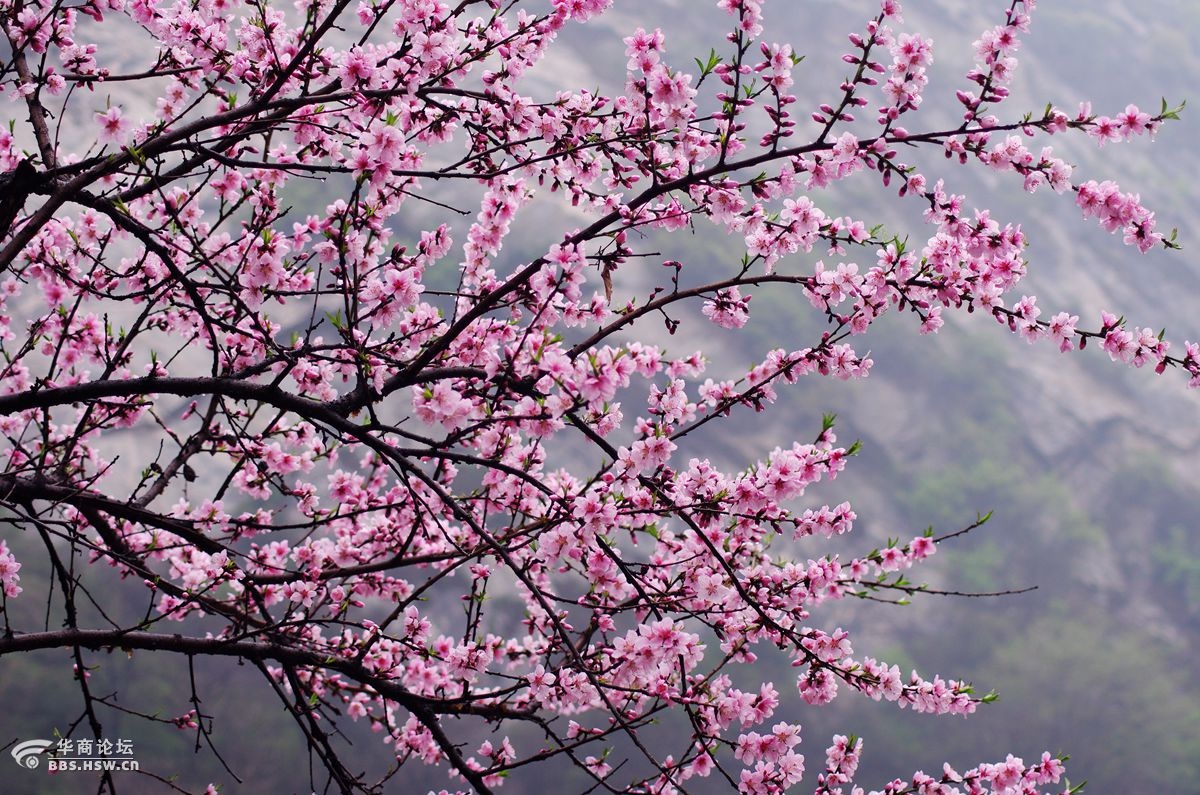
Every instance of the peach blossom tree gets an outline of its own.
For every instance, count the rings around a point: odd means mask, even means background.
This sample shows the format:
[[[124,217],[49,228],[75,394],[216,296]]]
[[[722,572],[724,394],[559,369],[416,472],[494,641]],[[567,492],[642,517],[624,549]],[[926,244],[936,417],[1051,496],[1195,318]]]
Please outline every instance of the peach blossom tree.
[[[1200,350],[1107,313],[1085,321],[1021,293],[1026,235],[905,160],[910,152],[942,149],[951,166],[1005,171],[1028,191],[1053,191],[1139,252],[1175,245],[1134,193],[1078,173],[1045,142],[1053,135],[1092,136],[1099,144],[1151,134],[1177,111],[1006,110],[1005,101],[1035,0],[996,3],[996,23],[974,41],[975,67],[952,87],[962,118],[945,130],[921,121],[932,42],[904,26],[899,2],[884,0],[846,44],[843,82],[816,96],[796,91],[797,54],[765,33],[763,0],[724,0],[687,9],[725,20],[728,34],[705,60],[671,50],[668,30],[627,30],[627,63],[608,70],[615,92],[548,89],[546,57],[561,34],[606,12],[612,0],[295,0],[0,0],[6,45],[0,89],[11,123],[0,135],[0,574],[4,620],[0,665],[33,650],[58,650],[75,671],[85,732],[101,737],[118,700],[89,683],[88,663],[113,650],[249,663],[295,721],[297,753],[319,760],[314,790],[375,793],[433,765],[452,791],[490,793],[554,760],[572,767],[581,792],[685,793],[704,776],[733,792],[855,794],[862,739],[807,739],[786,719],[849,692],[922,712],[967,716],[990,698],[960,679],[913,672],[860,652],[822,613],[832,600],[901,598],[921,590],[905,572],[962,531],[915,533],[854,557],[829,553],[828,539],[852,531],[852,504],[822,505],[806,492],[842,471],[858,447],[839,442],[829,416],[732,471],[702,453],[732,414],[796,427],[772,407],[781,388],[822,377],[865,378],[873,364],[857,341],[883,313],[903,315],[920,334],[936,332],[949,312],[986,312],[1018,335],[1072,352],[1091,340],[1114,360],[1200,379]],[[761,352],[743,372],[718,372],[691,329],[741,329],[760,289],[788,290],[826,325],[819,337]],[[911,775],[882,786],[885,793],[1034,793],[1065,782],[1062,759],[1049,755]],[[824,194],[849,179],[922,211],[926,225],[893,237],[867,220],[824,212]],[[706,228],[739,241],[745,255],[714,273],[655,253],[665,234]],[[356,722],[376,732],[391,784],[370,780],[346,764],[339,728]],[[792,678],[745,688],[740,672],[768,649],[792,660]],[[205,745],[221,728],[181,691],[179,724]],[[15,619],[15,605],[31,598],[61,605],[40,624]],[[31,559],[52,574],[34,589]]]

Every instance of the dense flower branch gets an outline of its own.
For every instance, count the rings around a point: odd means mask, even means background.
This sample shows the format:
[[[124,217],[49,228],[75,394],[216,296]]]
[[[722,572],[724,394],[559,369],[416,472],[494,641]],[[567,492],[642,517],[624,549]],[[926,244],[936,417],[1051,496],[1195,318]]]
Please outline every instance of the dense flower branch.
[[[1181,369],[1200,386],[1200,346],[1172,355],[1166,338],[1105,312],[1091,330],[1066,310],[1045,319],[1035,297],[1020,295],[1026,234],[905,162],[900,153],[937,150],[955,162],[1017,174],[1025,191],[1049,187],[1138,251],[1175,246],[1137,196],[1110,182],[1077,178],[1070,163],[1025,141],[1072,133],[1104,144],[1152,133],[1179,109],[991,116],[1005,99],[1034,1],[1010,0],[1001,23],[980,35],[957,128],[918,129],[934,51],[928,38],[901,30],[899,2],[883,0],[842,57],[850,72],[833,97],[799,120],[793,48],[767,40],[761,0],[718,0],[731,30],[694,76],[673,66],[661,30],[630,31],[623,84],[614,92],[546,91],[533,71],[562,34],[608,10],[608,0],[478,2],[313,0],[284,9],[258,2],[0,2],[9,49],[0,87],[29,117],[0,140],[0,502],[14,534],[0,540],[1,654],[69,651],[90,727],[98,737],[116,701],[88,688],[85,653],[121,648],[253,661],[337,791],[381,792],[387,781],[353,773],[339,754],[341,727],[359,720],[384,737],[401,780],[414,764],[441,766],[457,784],[485,794],[532,766],[559,757],[575,766],[581,790],[672,793],[714,773],[745,793],[782,793],[805,779],[800,725],[776,719],[788,699],[822,706],[844,688],[919,711],[965,716],[990,699],[964,681],[924,675],[857,653],[847,631],[820,625],[825,602],[955,592],[911,583],[905,573],[959,533],[914,535],[852,557],[821,551],[820,541],[853,531],[853,505],[807,504],[809,490],[839,474],[859,446],[839,445],[831,416],[806,443],[784,439],[732,470],[694,451],[735,410],[769,411],[780,390],[814,377],[864,378],[874,364],[856,341],[887,311],[910,315],[921,334],[939,331],[944,312],[984,310],[1031,342],[1047,339],[1065,352],[1096,339],[1113,360]],[[789,290],[827,326],[805,345],[763,351],[745,372],[710,372],[705,352],[667,351],[649,330],[743,329],[762,290]],[[1032,793],[1061,779],[1061,760],[1048,756],[890,782],[885,793]],[[893,236],[821,208],[824,192],[849,179],[869,179],[922,207],[928,234]],[[20,627],[8,605],[29,598],[23,530],[38,538],[56,576],[41,588],[64,603],[66,629]],[[659,236],[710,225],[744,245],[744,258],[712,268],[670,259],[649,268]],[[730,671],[775,648],[796,666],[795,693],[738,687]],[[814,791],[853,792],[861,741],[835,736]],[[93,23],[147,44],[153,67],[131,66],[88,38]],[[121,590],[102,600],[90,567],[70,568],[74,555],[116,570]],[[193,684],[186,720],[211,749],[216,735]],[[81,627],[82,599],[116,604],[106,629]],[[154,110],[138,117],[137,92],[154,94]],[[83,116],[95,123],[72,133],[63,121]],[[678,715],[681,734],[662,731],[665,717]],[[135,604],[145,617],[118,621]]]

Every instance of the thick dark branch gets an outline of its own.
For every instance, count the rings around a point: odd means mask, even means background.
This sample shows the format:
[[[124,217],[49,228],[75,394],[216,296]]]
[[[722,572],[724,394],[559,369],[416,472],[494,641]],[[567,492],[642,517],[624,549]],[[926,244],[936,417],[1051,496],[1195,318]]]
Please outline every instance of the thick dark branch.
[[[23,503],[35,500],[44,500],[70,505],[80,510],[86,516],[94,510],[114,517],[164,530],[177,535],[207,553],[216,554],[227,550],[224,546],[198,531],[187,521],[165,516],[133,504],[121,502],[97,493],[69,485],[58,484],[49,481],[9,474],[0,474],[0,503]],[[114,541],[105,539],[111,546]],[[115,550],[120,553],[123,549],[119,547]]]
[[[35,191],[39,182],[38,172],[29,160],[21,160],[14,170],[0,174],[0,239],[6,234],[22,210],[29,195]]]
[[[0,398],[0,415],[11,414],[32,409],[47,408],[107,398],[144,396],[156,394],[169,394],[185,397],[205,395],[218,395],[234,399],[265,403],[307,417],[322,416],[330,412],[323,403],[286,392],[274,386],[221,377],[177,378],[142,377],[133,379],[94,381],[67,386],[32,390]]]
[[[478,703],[472,699],[435,699],[412,693],[395,682],[378,676],[360,664],[327,651],[291,647],[281,643],[201,637],[121,630],[65,629],[45,632],[15,634],[10,637],[0,637],[0,656],[12,653],[75,647],[97,650],[120,649],[159,651],[195,655],[234,657],[259,662],[265,661],[338,671],[372,688],[383,696],[414,712],[421,711],[425,714],[474,715],[490,720],[513,719],[528,719],[534,715],[532,711],[507,708],[500,704]]]
[[[54,143],[46,119],[48,114],[39,97],[39,91],[35,90],[26,97],[29,119],[41,157],[46,168],[54,168],[57,164]],[[14,66],[21,84],[32,87],[37,85],[39,81],[29,69],[24,46],[18,46],[7,21],[3,27],[9,45],[12,49]]]

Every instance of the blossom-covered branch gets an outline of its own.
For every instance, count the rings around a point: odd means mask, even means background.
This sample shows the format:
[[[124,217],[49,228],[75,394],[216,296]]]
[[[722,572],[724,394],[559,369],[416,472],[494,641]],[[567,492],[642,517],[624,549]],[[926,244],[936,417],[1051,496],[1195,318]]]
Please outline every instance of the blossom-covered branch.
[[[1050,317],[1018,287],[1027,270],[1025,233],[903,159],[922,150],[1016,176],[1027,192],[1049,187],[1136,251],[1176,247],[1135,193],[1086,177],[1040,142],[1057,135],[1088,135],[1100,145],[1152,133],[1178,111],[1001,113],[1034,0],[997,4],[998,25],[980,34],[968,89],[944,88],[963,109],[962,125],[944,130],[921,122],[933,42],[904,28],[898,1],[883,0],[849,41],[845,81],[815,98],[797,92],[795,49],[766,39],[763,0],[720,0],[709,11],[728,23],[728,40],[690,75],[663,30],[630,30],[609,93],[546,85],[556,40],[607,11],[611,1],[302,0],[286,8],[252,0],[0,1],[7,47],[0,91],[22,114],[0,138],[0,504],[8,534],[0,542],[1,655],[68,651],[91,729],[99,736],[117,700],[88,688],[87,658],[112,649],[254,662],[324,770],[312,788],[381,792],[388,781],[353,772],[339,756],[341,726],[361,721],[384,738],[399,781],[420,765],[441,767],[452,787],[485,793],[555,757],[572,765],[580,791],[685,793],[690,779],[717,775],[742,793],[782,793],[806,780],[800,724],[777,719],[785,700],[819,707],[846,690],[922,712],[967,716],[988,700],[965,680],[911,672],[857,651],[848,632],[823,623],[826,602],[923,593],[904,573],[958,534],[907,533],[857,556],[836,556],[821,542],[853,531],[855,508],[808,502],[810,489],[842,472],[859,445],[839,443],[832,416],[736,465],[702,451],[721,421],[738,411],[772,412],[780,390],[807,378],[865,378],[874,362],[856,343],[885,312],[908,314],[921,334],[939,331],[945,312],[984,310],[1030,341],[1049,340],[1066,353],[1096,339],[1115,361],[1182,370],[1200,386],[1200,352],[1105,312],[1091,328],[1065,309]],[[828,325],[817,337],[765,351],[744,372],[719,371],[677,331],[743,329],[760,290],[788,290]],[[1062,761],[1049,755],[891,781],[884,793],[1032,793],[1061,780]],[[827,192],[846,180],[866,180],[920,208],[928,227],[898,237],[822,208]],[[736,239],[745,256],[717,268],[665,258],[654,250],[665,233],[708,228]],[[28,554],[46,554],[56,575],[40,587],[65,606],[63,628],[18,617]],[[818,793],[854,792],[861,741],[837,736],[812,784]],[[797,668],[793,682],[744,688],[732,673],[773,649]],[[201,711],[194,681],[181,726],[211,748],[219,730]],[[77,603],[110,606],[105,626],[85,627]],[[100,567],[119,574],[119,589],[97,588]]]

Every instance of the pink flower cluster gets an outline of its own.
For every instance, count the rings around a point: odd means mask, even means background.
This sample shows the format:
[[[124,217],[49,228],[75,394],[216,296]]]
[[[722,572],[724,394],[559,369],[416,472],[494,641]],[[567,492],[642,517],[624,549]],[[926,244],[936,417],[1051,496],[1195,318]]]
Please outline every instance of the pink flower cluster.
[[[1020,34],[1028,32],[1030,25],[1030,16],[1036,7],[1036,0],[1017,0],[1011,4],[1007,16],[1006,23],[984,32],[974,44],[977,58],[976,66],[966,74],[967,79],[979,85],[979,94],[960,90],[956,95],[965,108],[964,118],[969,122],[977,119],[986,104],[997,104],[1005,99],[1017,65],[1016,53],[1020,46]]]
[[[1143,253],[1160,244],[1164,237],[1155,231],[1155,214],[1142,206],[1138,195],[1122,193],[1116,183],[1109,181],[1098,182],[1091,180],[1078,186],[1076,200],[1085,218],[1097,218],[1104,229],[1110,232],[1123,229],[1125,244],[1135,246]]]
[[[0,587],[3,591],[4,596],[8,598],[16,598],[23,590],[19,584],[21,579],[18,573],[21,568],[20,564],[9,550],[5,541],[0,538]]]
[[[1106,116],[1098,116],[1092,119],[1089,134],[1095,138],[1099,146],[1103,147],[1108,142],[1127,141],[1136,136],[1147,134],[1153,136],[1161,124],[1161,120],[1153,118],[1150,114],[1140,110],[1136,105],[1131,104],[1126,106],[1125,110],[1114,118]]]

